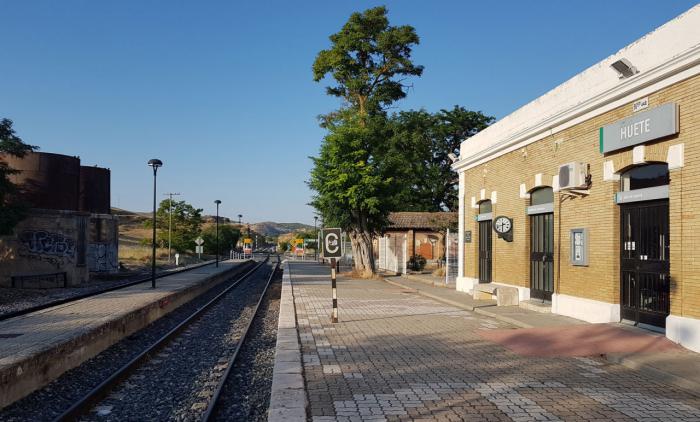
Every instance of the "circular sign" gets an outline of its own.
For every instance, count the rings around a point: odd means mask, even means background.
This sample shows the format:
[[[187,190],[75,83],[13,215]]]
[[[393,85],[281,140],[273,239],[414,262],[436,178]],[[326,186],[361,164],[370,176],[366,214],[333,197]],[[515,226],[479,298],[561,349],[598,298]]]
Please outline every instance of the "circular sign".
[[[337,234],[334,233],[330,233],[326,236],[325,241],[325,250],[330,254],[335,254],[338,252],[339,246],[338,238]]]

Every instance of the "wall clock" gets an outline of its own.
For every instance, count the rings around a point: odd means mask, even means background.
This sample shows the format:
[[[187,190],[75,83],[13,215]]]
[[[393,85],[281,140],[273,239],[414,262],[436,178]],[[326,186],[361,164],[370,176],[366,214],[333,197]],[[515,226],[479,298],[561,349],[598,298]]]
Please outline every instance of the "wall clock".
[[[504,216],[498,216],[494,221],[493,227],[495,232],[497,233],[498,237],[510,242],[512,241],[512,237],[513,221],[511,218]]]

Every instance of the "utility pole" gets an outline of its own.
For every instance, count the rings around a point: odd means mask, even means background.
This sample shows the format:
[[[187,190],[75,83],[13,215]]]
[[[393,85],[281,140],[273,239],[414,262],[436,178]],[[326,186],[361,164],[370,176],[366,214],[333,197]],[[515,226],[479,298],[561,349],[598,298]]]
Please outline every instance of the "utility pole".
[[[171,245],[172,225],[172,200],[173,196],[178,196],[182,194],[178,193],[166,193],[165,196],[169,196],[169,220],[168,243],[168,263],[171,263]]]

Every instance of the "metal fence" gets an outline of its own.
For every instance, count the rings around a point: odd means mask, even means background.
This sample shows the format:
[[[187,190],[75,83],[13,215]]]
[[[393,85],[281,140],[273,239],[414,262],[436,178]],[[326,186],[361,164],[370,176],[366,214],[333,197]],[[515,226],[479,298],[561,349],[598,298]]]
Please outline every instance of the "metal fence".
[[[406,235],[400,235],[388,236],[379,237],[379,249],[377,267],[380,270],[393,272],[399,274],[406,272],[407,260],[407,242]]]
[[[445,278],[446,284],[455,284],[458,272],[458,232],[453,232],[448,229],[446,235],[446,259]]]

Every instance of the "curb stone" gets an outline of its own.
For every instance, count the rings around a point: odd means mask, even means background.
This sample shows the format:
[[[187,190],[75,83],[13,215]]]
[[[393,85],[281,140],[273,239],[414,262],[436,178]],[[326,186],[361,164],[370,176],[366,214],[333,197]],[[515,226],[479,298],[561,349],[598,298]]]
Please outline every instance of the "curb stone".
[[[289,264],[286,260],[282,262],[283,274],[277,337],[270,402],[268,410],[268,421],[272,422],[293,421],[307,421],[307,403],[304,385],[303,370],[301,363],[301,351],[298,337],[295,308]]]

